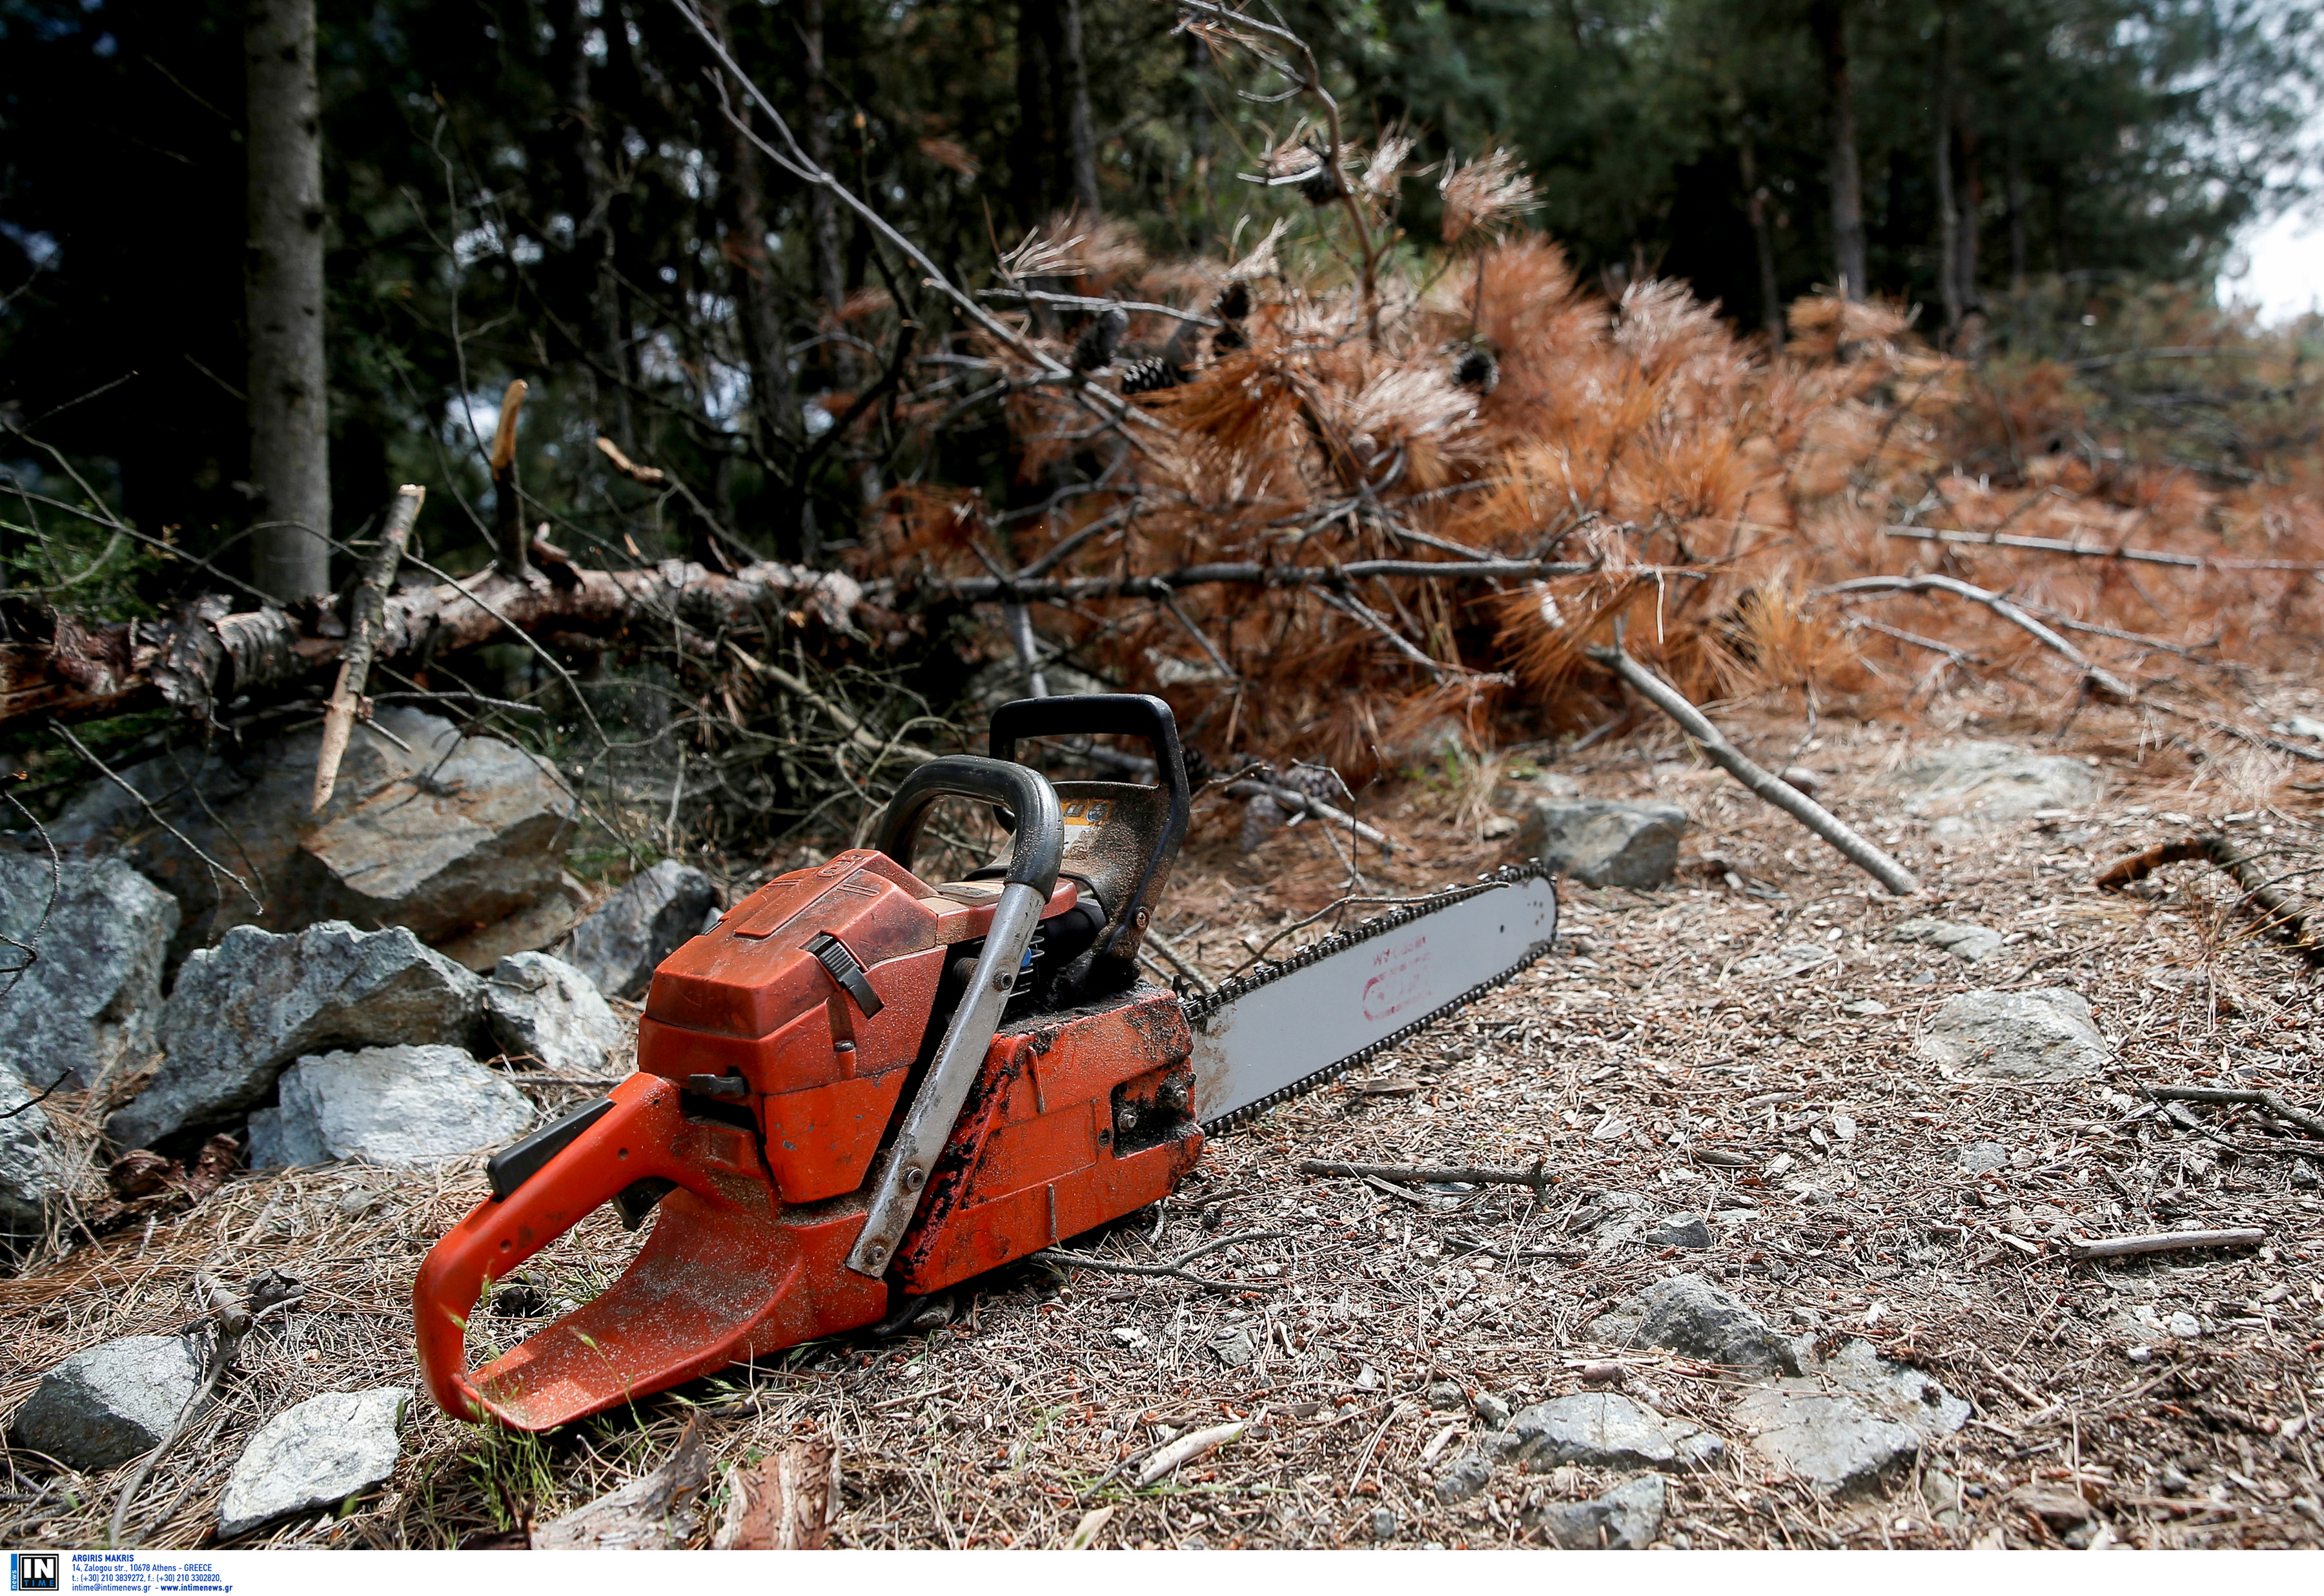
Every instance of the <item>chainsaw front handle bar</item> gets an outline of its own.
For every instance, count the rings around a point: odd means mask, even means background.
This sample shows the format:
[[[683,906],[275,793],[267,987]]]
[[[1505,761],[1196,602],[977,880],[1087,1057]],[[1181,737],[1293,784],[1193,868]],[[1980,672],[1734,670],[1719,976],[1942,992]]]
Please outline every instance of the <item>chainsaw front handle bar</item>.
[[[1011,761],[956,754],[933,760],[913,770],[900,785],[881,818],[875,846],[908,871],[927,814],[945,797],[957,797],[1005,807],[1015,820],[1005,882],[1034,888],[1044,903],[1055,887],[1065,847],[1065,826],[1059,802],[1050,783],[1038,772]]]
[[[923,819],[937,800],[949,795],[1005,805],[1014,816],[1015,829],[1002,890],[973,970],[937,1051],[876,1180],[865,1225],[846,1259],[847,1268],[873,1279],[883,1276],[909,1225],[990,1047],[1056,881],[1063,856],[1065,829],[1059,801],[1047,778],[1021,765],[973,756],[946,756],[923,765],[904,780],[881,821],[879,849],[908,869]]]

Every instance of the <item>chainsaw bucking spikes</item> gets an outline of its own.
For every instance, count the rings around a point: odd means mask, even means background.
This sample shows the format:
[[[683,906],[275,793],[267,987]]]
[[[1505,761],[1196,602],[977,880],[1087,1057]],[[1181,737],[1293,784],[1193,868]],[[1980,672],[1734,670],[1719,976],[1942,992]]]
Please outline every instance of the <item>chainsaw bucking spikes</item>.
[[[1127,732],[1146,737],[1167,779],[1155,786],[1050,783],[1025,766],[992,759],[940,758],[913,773],[885,815],[877,849],[853,850],[769,882],[659,967],[641,1024],[637,1073],[603,1098],[533,1133],[491,1160],[492,1194],[431,1250],[413,1287],[420,1364],[431,1394],[450,1415],[539,1432],[742,1361],[881,1321],[896,1303],[986,1271],[1161,1199],[1200,1156],[1185,1015],[1173,994],[1137,983],[1136,948],[1185,829],[1188,796],[1168,709],[1150,697],[1042,700],[1032,734]],[[486,1290],[608,1203],[651,1233],[612,1287],[477,1369],[467,1368],[470,1321]],[[1001,807],[1014,829],[1008,856],[962,881],[930,885],[908,868],[923,818],[948,796]]]

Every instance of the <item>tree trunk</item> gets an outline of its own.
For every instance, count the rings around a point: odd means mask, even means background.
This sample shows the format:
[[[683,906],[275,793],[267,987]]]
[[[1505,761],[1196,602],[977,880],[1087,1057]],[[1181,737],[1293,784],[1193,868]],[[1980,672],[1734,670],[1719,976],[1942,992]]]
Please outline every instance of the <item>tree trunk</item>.
[[[1957,197],[1955,206],[1959,291],[1965,312],[1972,315],[1984,309],[1978,285],[1980,274],[1979,226],[1984,194],[1978,160],[1978,142],[1965,106],[1957,99],[1954,109],[1959,153],[1956,168]]]
[[[1097,174],[1097,157],[1084,43],[1082,0],[1063,0],[1063,78],[1067,100],[1065,118],[1071,158],[1074,197],[1077,208],[1093,221],[1102,212]]]
[[[1841,0],[1810,0],[1809,21],[1821,55],[1826,98],[1830,204],[1834,269],[1838,288],[1847,299],[1862,300],[1867,291],[1866,244],[1845,11]]]
[[[2013,132],[2008,140],[2005,169],[2005,193],[2011,291],[2013,296],[2023,294],[2027,267],[2027,251],[2023,199],[2022,173],[2017,138]]]
[[[723,252],[740,317],[752,383],[752,416],[757,450],[771,469],[784,470],[776,460],[789,454],[799,433],[798,405],[789,364],[785,329],[767,258],[764,171],[757,148],[736,121],[718,116],[724,171],[719,191],[720,220],[725,235]],[[734,52],[728,23],[726,0],[711,0],[701,7],[704,19],[731,54]],[[736,106],[736,115],[747,125],[753,114],[748,99]]]
[[[602,149],[602,116],[591,88],[589,58],[583,43],[590,25],[580,14],[578,0],[552,0],[548,17],[556,35],[552,80],[559,97],[564,137],[559,152],[565,178],[566,201],[574,221],[574,247],[586,272],[586,308],[572,320],[595,338],[595,346],[585,351],[593,389],[591,411],[598,426],[625,447],[635,447],[629,392],[618,377],[624,369],[618,292],[608,216],[612,186]]]
[[[252,559],[255,586],[274,597],[291,602],[328,590],[330,512],[327,393],[325,355],[324,232],[315,0],[249,0],[244,36],[248,116],[246,293],[250,479],[258,492]]]
[[[1954,17],[1949,9],[1941,14],[1932,121],[1939,250],[1939,291],[1948,341],[1959,332],[1962,315],[1958,226],[1955,208],[1955,187],[1951,156],[1953,132],[1952,88]]]
[[[1010,146],[1010,195],[1021,224],[1036,225],[1067,199],[1059,179],[1058,153],[1071,139],[1066,116],[1062,114],[1065,95],[1064,80],[1065,28],[1062,0],[1019,0],[1016,43],[1016,65],[1019,123]]]
[[[810,254],[816,288],[825,303],[832,332],[844,331],[840,317],[846,297],[846,270],[836,200],[827,188],[812,184],[807,192]],[[825,26],[824,0],[803,0],[802,26],[807,60],[805,102],[806,143],[809,157],[823,170],[832,170],[827,77],[825,71]],[[833,348],[833,365],[838,387],[852,390],[856,386],[859,365],[850,346],[838,343]]]
[[[1747,197],[1747,209],[1754,237],[1763,321],[1772,349],[1780,351],[1784,346],[1786,330],[1776,272],[1771,225],[1766,215],[1768,190],[1757,178],[1754,138],[1747,124],[1739,133],[1738,148],[1739,170]]]

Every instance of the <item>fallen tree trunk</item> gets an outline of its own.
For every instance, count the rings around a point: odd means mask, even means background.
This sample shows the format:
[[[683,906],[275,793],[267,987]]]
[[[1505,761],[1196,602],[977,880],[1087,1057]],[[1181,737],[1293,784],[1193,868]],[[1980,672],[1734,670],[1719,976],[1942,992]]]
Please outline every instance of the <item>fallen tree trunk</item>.
[[[199,721],[235,697],[336,667],[346,650],[351,627],[336,600],[233,613],[232,600],[214,595],[196,600],[169,619],[90,623],[65,611],[16,600],[0,605],[0,733],[47,720],[77,721],[165,705]],[[520,579],[495,572],[386,595],[372,637],[372,659],[380,662],[467,650],[512,632],[614,644],[633,628],[647,626],[693,640],[707,654],[716,634],[761,632],[772,617],[810,609],[835,630],[853,632],[876,613],[860,584],[842,574],[769,561],[724,576],[693,562],[671,560],[629,571],[604,571],[559,563]]]

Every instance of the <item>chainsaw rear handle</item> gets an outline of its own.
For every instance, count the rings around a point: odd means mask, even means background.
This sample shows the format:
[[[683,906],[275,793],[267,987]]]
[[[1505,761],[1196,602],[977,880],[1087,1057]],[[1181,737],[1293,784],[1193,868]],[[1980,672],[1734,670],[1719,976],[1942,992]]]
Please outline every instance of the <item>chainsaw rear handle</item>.
[[[1034,889],[1045,902],[1055,888],[1065,846],[1065,826],[1058,799],[1047,779],[1022,765],[968,754],[936,758],[911,772],[899,788],[881,818],[875,846],[908,871],[926,816],[945,797],[957,797],[1004,806],[1013,814],[1015,826],[1004,881]]]
[[[1105,951],[1125,957],[1124,942],[1132,947],[1152,913],[1168,867],[1182,845],[1191,816],[1191,792],[1173,712],[1166,702],[1151,695],[1090,694],[1015,700],[994,710],[990,725],[990,749],[994,760],[1013,761],[1019,742],[1037,737],[1112,734],[1140,738],[1148,743],[1157,770],[1157,783],[1167,791],[1167,818],[1160,835],[1154,838],[1131,903],[1106,906],[1114,917],[1115,932]]]

